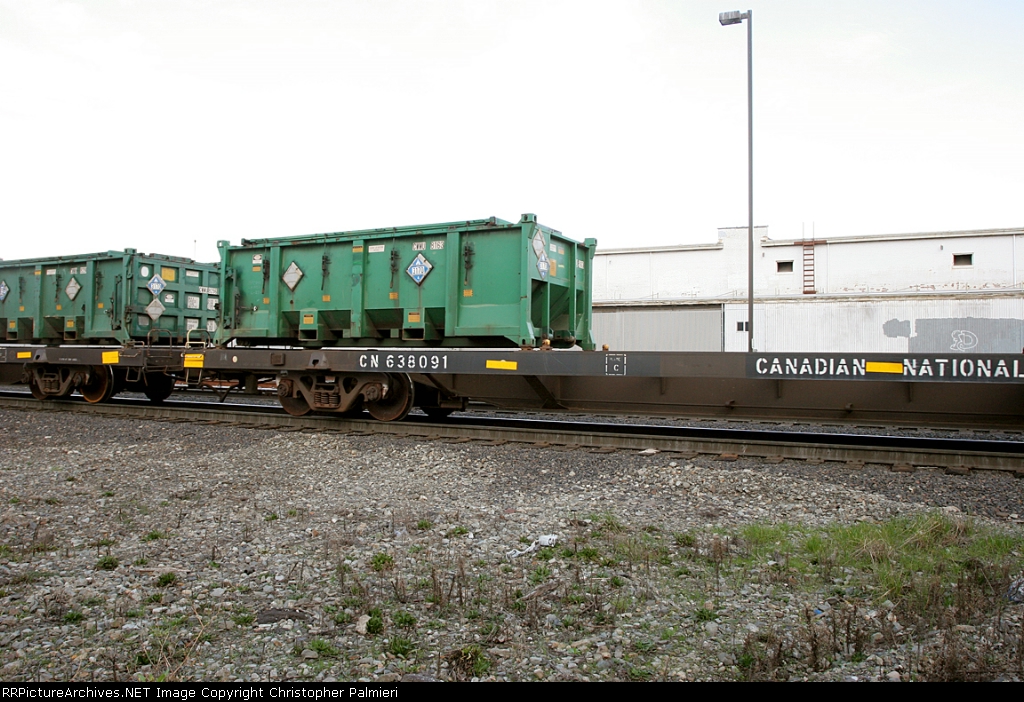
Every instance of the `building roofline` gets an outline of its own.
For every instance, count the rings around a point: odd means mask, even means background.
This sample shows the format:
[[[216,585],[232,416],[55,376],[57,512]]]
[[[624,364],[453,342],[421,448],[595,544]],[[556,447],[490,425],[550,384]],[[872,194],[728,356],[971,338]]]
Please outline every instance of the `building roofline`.
[[[761,247],[790,246],[799,246],[812,241],[819,243],[838,244],[878,241],[887,241],[933,239],[965,238],[1024,235],[1024,228],[1011,228],[989,229],[908,233],[900,234],[879,234],[836,237],[825,237],[811,240],[807,238],[796,239],[774,240],[764,236],[761,240]]]
[[[788,295],[755,295],[754,302],[805,302],[876,301],[880,298],[891,299],[973,299],[995,297],[1024,297],[1024,290],[1016,289],[966,291],[962,290],[928,291],[858,292],[804,295],[800,294]],[[746,296],[721,296],[713,297],[642,299],[595,300],[591,305],[596,308],[702,306],[728,304],[746,304]]]

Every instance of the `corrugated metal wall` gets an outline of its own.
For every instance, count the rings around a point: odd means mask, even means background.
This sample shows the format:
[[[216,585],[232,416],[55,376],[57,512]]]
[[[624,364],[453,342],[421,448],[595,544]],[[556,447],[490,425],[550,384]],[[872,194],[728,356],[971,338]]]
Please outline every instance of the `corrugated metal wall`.
[[[595,307],[593,312],[593,332],[597,346],[607,344],[609,349],[617,351],[723,351],[723,309],[721,305],[703,305],[699,306],[656,307],[619,307],[607,308]]]

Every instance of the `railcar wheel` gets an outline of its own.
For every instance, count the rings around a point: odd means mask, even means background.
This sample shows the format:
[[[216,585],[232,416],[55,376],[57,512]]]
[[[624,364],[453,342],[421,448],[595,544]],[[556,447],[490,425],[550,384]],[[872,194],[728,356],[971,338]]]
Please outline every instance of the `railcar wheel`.
[[[89,379],[78,388],[85,400],[90,403],[100,403],[109,400],[114,393],[115,381],[112,368],[108,366],[98,366],[90,368]]]
[[[288,414],[295,416],[303,416],[307,414],[311,411],[311,407],[302,395],[296,397],[292,397],[293,387],[291,379],[282,379],[278,385],[278,398],[281,405]]]
[[[388,388],[386,396],[374,401],[368,401],[364,403],[371,416],[380,421],[397,421],[405,418],[412,407],[414,397],[413,384],[406,374],[388,374]]]
[[[147,373],[145,377],[145,383],[143,391],[147,398],[154,403],[161,403],[171,395],[174,389],[175,381],[173,377],[162,373]]]
[[[32,395],[36,400],[42,400],[47,399],[48,396],[43,392],[34,378],[29,381],[29,388]]]

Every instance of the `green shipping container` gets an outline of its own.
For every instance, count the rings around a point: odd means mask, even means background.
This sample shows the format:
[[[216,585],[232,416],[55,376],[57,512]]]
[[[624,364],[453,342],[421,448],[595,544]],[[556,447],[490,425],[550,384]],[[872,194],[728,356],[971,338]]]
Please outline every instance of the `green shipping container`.
[[[239,247],[219,241],[224,288],[218,343],[233,341],[240,345],[284,344],[314,346],[402,346],[537,347],[549,342],[553,347],[594,349],[591,331],[592,262],[597,240],[579,243],[537,223],[535,215],[525,213],[517,224],[491,219],[258,240],[243,240]]]
[[[7,342],[40,343],[124,343],[134,340],[149,340],[154,343],[183,343],[188,339],[211,339],[216,331],[219,302],[219,271],[215,265],[196,263],[190,259],[137,253],[135,249],[49,258],[0,261],[0,315]]]

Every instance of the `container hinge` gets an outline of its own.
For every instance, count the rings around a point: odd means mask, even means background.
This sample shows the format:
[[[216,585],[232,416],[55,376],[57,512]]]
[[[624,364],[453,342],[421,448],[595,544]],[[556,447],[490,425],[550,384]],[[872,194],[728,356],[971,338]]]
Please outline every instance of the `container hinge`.
[[[398,250],[393,248],[390,255],[390,265],[391,277],[390,288],[394,290],[395,282],[395,277],[399,269],[399,254]]]
[[[111,320],[112,329],[117,330],[121,329],[121,324],[117,316],[117,301],[119,298],[119,291],[122,281],[122,275],[116,275],[114,279],[114,287],[112,295],[110,299],[110,307],[107,312]],[[129,310],[125,309],[125,315],[127,316]]]
[[[473,265],[472,261],[474,254],[474,248],[472,243],[467,243],[464,247],[463,253],[464,259],[465,276],[463,284],[465,288],[469,286],[469,272]]]
[[[269,255],[265,255],[262,264],[262,289],[261,294],[265,296],[270,275],[269,259]]]
[[[325,286],[325,281],[329,274],[329,265],[331,261],[328,255],[325,252],[322,256],[322,275],[321,290],[323,290]]]

